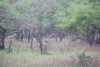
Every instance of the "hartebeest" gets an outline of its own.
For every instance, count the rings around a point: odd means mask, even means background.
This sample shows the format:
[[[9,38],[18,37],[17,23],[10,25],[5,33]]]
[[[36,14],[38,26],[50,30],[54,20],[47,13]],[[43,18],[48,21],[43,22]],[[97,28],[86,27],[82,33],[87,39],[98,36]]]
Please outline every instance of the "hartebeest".
[[[51,38],[56,37],[53,33],[52,35],[47,36],[47,38]]]
[[[15,35],[11,35],[7,36],[8,39],[15,38],[16,35],[14,34]]]

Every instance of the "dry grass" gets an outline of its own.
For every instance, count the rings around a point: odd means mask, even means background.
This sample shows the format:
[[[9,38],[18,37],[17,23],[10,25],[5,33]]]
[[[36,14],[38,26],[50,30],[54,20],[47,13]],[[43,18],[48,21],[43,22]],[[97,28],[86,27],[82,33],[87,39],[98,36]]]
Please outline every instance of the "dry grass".
[[[100,51],[100,47],[91,46],[93,47],[87,46],[88,44],[85,43],[82,47],[82,45],[80,45],[80,41],[78,40],[74,42],[70,42],[72,41],[68,38],[67,39],[63,39],[63,40],[61,43],[59,39],[56,40],[58,40],[57,43],[55,38],[50,39],[45,39],[47,38],[43,39],[43,42],[45,42],[45,40],[48,40],[50,42],[51,48],[49,48],[47,52],[49,53],[45,54],[41,54],[39,48],[39,44],[35,41],[37,40],[33,39],[33,49],[30,49],[30,44],[25,38],[23,42],[17,41],[14,39],[6,39],[6,41],[5,46],[8,47],[10,40],[14,41],[11,43],[13,43],[13,47],[12,47],[14,51],[13,54],[9,53],[11,54],[6,54],[6,52],[5,51],[1,51],[0,54],[0,67],[68,67],[66,66],[70,64],[74,61],[72,61],[70,56],[72,56],[75,52],[79,52],[85,50],[83,49],[87,48],[86,56],[90,56],[93,57],[98,58],[98,62],[97,63],[99,62],[100,58],[100,52],[97,51]],[[16,52],[16,49],[19,48],[19,53]],[[74,44],[74,46],[70,46],[70,44]]]

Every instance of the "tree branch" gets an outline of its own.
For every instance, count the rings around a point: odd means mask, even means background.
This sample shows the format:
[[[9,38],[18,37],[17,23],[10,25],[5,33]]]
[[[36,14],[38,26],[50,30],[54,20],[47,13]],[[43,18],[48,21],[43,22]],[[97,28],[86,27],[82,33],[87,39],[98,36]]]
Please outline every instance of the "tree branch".
[[[8,36],[17,32],[17,30],[14,31],[9,34],[4,35],[7,36]]]
[[[0,27],[4,32],[5,30],[1,25]]]

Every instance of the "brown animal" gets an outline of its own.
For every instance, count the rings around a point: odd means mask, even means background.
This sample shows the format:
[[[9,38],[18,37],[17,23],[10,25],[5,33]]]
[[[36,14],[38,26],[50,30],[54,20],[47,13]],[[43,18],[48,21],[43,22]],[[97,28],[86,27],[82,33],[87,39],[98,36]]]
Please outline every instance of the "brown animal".
[[[53,33],[52,35],[47,36],[47,38],[51,38],[56,37]]]
[[[9,39],[14,38],[15,38],[15,35],[10,35],[6,37]]]

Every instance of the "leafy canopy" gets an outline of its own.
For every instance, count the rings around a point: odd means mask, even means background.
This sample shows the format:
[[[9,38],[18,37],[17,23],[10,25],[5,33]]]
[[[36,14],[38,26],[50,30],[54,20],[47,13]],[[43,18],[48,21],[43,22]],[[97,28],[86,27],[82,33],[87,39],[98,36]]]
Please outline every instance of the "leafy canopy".
[[[100,25],[100,2],[99,1],[91,2],[89,1],[91,0],[74,0],[76,1],[70,2],[70,8],[69,6],[66,10],[68,13],[67,17],[62,19],[59,19],[60,27],[64,28],[66,31],[77,32],[79,32],[87,34],[88,32],[88,30],[92,30],[93,28],[93,26],[97,26]]]

